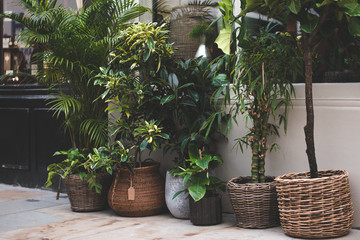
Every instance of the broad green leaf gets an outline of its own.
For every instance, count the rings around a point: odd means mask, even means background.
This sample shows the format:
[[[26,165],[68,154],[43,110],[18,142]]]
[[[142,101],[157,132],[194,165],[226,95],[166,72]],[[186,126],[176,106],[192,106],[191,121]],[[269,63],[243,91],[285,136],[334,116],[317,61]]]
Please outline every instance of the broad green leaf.
[[[189,191],[190,196],[195,200],[193,201],[198,201],[202,199],[205,196],[206,192],[206,187],[201,185],[190,185],[188,189]]]
[[[170,96],[163,97],[160,102],[162,106],[163,104],[164,106],[164,104],[169,102],[175,98],[175,96],[173,95],[168,95]]]
[[[199,150],[195,144],[191,143],[188,146],[188,153],[190,158],[193,159],[197,159],[201,158],[199,156]]]
[[[183,85],[179,87],[178,86],[178,90],[184,88],[195,85],[194,83],[187,83]]]
[[[227,84],[228,83],[226,74],[219,74],[217,75],[213,78],[212,83],[215,86],[220,86],[224,84]]]
[[[301,8],[301,0],[291,0],[290,5],[288,7],[291,12],[295,14],[298,14],[300,12]]]
[[[190,174],[186,174],[184,177],[183,182],[182,186],[183,184],[183,187],[185,187],[189,180],[192,175],[191,172]]]
[[[147,139],[143,140],[143,141],[140,145],[140,150],[143,151],[147,146],[149,142],[148,143],[148,139]]]
[[[185,151],[185,147],[186,147],[189,140],[188,138],[187,138],[183,140],[181,144],[181,152],[183,153]]]
[[[176,74],[174,73],[170,73],[168,77],[168,80],[171,87],[176,89],[178,87],[179,81]]]
[[[263,4],[263,0],[246,0],[246,8],[241,12],[241,16],[244,16],[246,13],[254,11],[262,4]]]
[[[147,40],[147,43],[148,47],[151,51],[155,49],[155,44],[153,38],[149,37]]]
[[[319,8],[326,5],[334,2],[334,0],[325,0],[321,3],[316,3],[316,6]]]
[[[209,183],[209,179],[204,179],[200,177],[193,177],[192,179],[191,177],[191,182],[189,187],[188,189],[190,196],[195,200],[193,201],[198,201],[204,197],[206,193],[206,188],[205,184],[207,183],[207,184]]]
[[[172,199],[175,199],[177,196],[186,191],[187,190],[182,190],[177,192],[173,195]]]
[[[193,107],[197,107],[195,103],[190,99],[183,99],[185,100],[181,101],[181,104],[184,105],[190,106]]]
[[[346,14],[352,17],[360,16],[360,4],[355,2],[353,3],[347,3],[343,5],[346,8],[345,11]]]
[[[196,165],[205,170],[206,169],[208,168],[209,164],[210,163],[212,159],[210,155],[204,155],[206,154],[202,155],[202,159],[199,159],[201,158],[195,160]]]
[[[306,33],[312,33],[314,31],[318,24],[319,17],[312,14],[308,14],[305,21],[303,22],[301,22],[301,26],[300,26],[302,30]]]
[[[219,34],[215,42],[222,51],[226,54],[230,54],[231,38],[231,34],[232,28],[230,24],[228,24],[225,28],[221,29]]]
[[[198,102],[199,100],[199,94],[195,91],[190,90],[189,93],[189,94],[191,98],[194,102]]]
[[[84,180],[84,178],[86,174],[85,172],[80,172],[79,175],[80,179],[83,180]]]
[[[359,19],[355,17],[351,17],[349,22],[348,27],[350,34],[357,37],[360,37],[360,21]]]
[[[144,63],[145,62],[149,59],[150,55],[150,51],[146,49],[144,52],[143,59]]]

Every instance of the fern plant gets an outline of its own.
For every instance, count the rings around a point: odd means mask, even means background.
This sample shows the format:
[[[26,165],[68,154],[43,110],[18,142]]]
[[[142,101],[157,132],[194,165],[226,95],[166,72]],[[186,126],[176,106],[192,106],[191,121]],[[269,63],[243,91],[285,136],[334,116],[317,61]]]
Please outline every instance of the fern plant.
[[[107,126],[106,103],[99,96],[104,91],[102,86],[94,85],[94,77],[100,72],[99,67],[107,64],[107,57],[113,47],[118,41],[119,34],[129,25],[129,21],[150,10],[137,4],[132,0],[94,0],[90,6],[82,9],[78,12],[56,5],[57,0],[18,0],[27,11],[25,15],[13,14],[5,14],[1,17],[11,18],[27,27],[19,35],[19,40],[37,48],[37,57],[39,65],[37,76],[39,82],[48,84],[54,93],[49,102],[56,117],[64,116],[64,127],[69,133],[73,148],[84,149],[91,149],[105,144],[108,140]]]

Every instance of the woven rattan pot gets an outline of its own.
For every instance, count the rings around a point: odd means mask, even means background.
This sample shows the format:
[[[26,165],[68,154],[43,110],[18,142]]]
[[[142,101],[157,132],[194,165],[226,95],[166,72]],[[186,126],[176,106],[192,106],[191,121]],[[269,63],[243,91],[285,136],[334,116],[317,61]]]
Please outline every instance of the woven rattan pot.
[[[88,184],[85,180],[81,180],[79,175],[75,174],[69,175],[63,180],[70,202],[72,211],[78,212],[95,211],[99,211],[104,209],[108,207],[107,202],[107,194],[110,186],[112,182],[112,177],[109,175],[104,173],[97,176],[98,181],[102,185],[102,189],[101,194],[96,193],[94,188],[90,190]]]
[[[293,173],[284,175],[276,178],[276,183],[278,198],[281,224],[285,234],[295,237],[308,238],[329,238],[342,236],[346,234],[350,231],[353,221],[353,206],[351,201],[348,174],[346,171],[338,170],[329,170],[325,171],[319,171],[319,178],[309,178],[309,172]]]
[[[266,183],[251,183],[251,177],[237,177],[230,180],[227,184],[230,200],[233,207],[235,216],[236,216],[237,226],[243,228],[265,228],[274,227],[280,225],[279,220],[279,216],[277,202],[275,181],[273,177],[266,177]]]
[[[151,165],[139,168],[134,168],[134,176],[128,169],[124,168],[119,169],[115,178],[110,188],[108,195],[108,201],[109,205],[118,215],[123,216],[140,217],[154,215],[160,213],[166,208],[165,199],[165,182],[159,172],[159,163],[152,163]],[[131,196],[129,193],[129,188],[133,186],[135,193]]]

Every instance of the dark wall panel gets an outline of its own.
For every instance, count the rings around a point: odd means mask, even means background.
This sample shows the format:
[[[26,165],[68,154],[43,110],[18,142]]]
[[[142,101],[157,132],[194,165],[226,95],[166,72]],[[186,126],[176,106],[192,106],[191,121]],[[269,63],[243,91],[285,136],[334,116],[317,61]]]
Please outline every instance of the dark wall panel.
[[[0,86],[0,182],[10,184],[17,184],[29,187],[40,187],[44,185],[47,175],[46,167],[50,164],[61,159],[53,157],[53,153],[58,150],[65,150],[70,147],[69,139],[65,134],[61,126],[61,121],[53,117],[46,104],[46,100],[49,96],[46,88],[34,85],[27,85],[23,86]],[[56,183],[52,188],[57,188]]]

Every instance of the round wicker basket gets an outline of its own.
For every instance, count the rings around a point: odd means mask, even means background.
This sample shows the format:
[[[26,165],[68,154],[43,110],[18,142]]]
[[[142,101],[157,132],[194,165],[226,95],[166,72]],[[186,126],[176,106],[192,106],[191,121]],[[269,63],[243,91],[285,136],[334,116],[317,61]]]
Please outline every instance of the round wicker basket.
[[[95,211],[99,211],[104,209],[108,207],[107,202],[107,194],[111,184],[112,180],[112,176],[105,173],[97,175],[98,182],[103,186],[101,193],[99,194],[95,192],[95,189],[89,189],[89,186],[86,180],[81,180],[79,174],[73,174],[69,175],[63,180],[70,202],[72,211],[78,212]]]
[[[158,171],[160,163],[154,163],[151,165],[139,168],[134,168],[134,175],[128,169],[124,168],[119,169],[114,181],[111,186],[108,195],[108,201],[109,205],[114,211],[116,213],[121,216],[126,216],[135,217],[148,216],[160,213],[166,208],[165,199],[165,182]],[[130,199],[128,190],[132,185],[134,189],[133,200]]]
[[[308,238],[328,238],[337,237],[345,235],[350,231],[353,221],[353,206],[351,201],[349,181],[347,172],[342,170],[328,170],[324,171],[319,171],[319,178],[309,178],[309,172],[291,173],[276,178],[276,186],[278,198],[280,216],[281,224],[285,234],[295,237]]]
[[[276,192],[274,178],[272,177],[266,177],[266,183],[251,183],[251,177],[237,177],[232,179],[227,183],[230,200],[234,210],[238,227],[245,228],[267,228],[280,225],[279,220]]]

